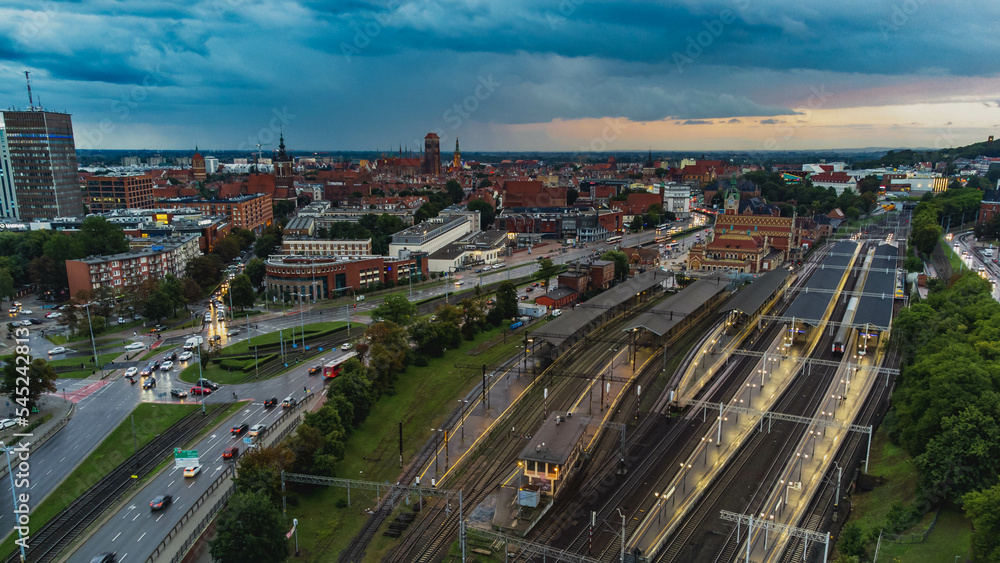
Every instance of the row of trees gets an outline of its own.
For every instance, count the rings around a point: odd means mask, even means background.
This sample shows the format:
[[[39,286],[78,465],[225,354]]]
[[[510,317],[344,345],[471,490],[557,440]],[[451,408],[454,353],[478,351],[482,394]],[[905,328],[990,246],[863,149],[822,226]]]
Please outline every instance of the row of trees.
[[[974,220],[981,205],[982,192],[971,188],[960,188],[935,194],[931,193],[925,194],[917,205],[913,213],[910,243],[922,253],[928,255],[934,250],[944,230],[943,225],[959,226],[965,221]]]
[[[328,228],[321,228],[317,230],[317,239],[358,240],[371,239],[374,255],[387,255],[392,235],[404,229],[406,226],[402,219],[396,216],[386,214],[376,215],[372,213],[364,215],[356,222],[343,221],[334,223]]]
[[[786,183],[781,174],[761,171],[746,173],[745,179],[752,182],[759,187],[762,196],[769,202],[779,205],[783,216],[791,216],[795,212],[801,216],[808,216],[828,213],[834,209],[841,209],[850,220],[873,210],[877,201],[879,182],[873,175],[860,180],[858,193],[848,189],[838,196],[835,189],[814,186],[808,181],[791,184]],[[723,193],[721,189],[715,197],[721,197]]]
[[[1000,551],[1000,481],[996,470],[1000,457],[1000,380],[996,376],[1000,363],[1000,305],[992,298],[990,283],[972,272],[953,279],[951,288],[942,283],[932,285],[928,298],[903,310],[893,323],[890,344],[902,356],[902,368],[891,408],[884,422],[892,442],[902,447],[912,456],[919,475],[918,496],[908,505],[900,503],[893,506],[885,520],[867,528],[855,523],[845,527],[840,550],[847,556],[865,556],[883,528],[888,533],[901,533],[914,524],[922,514],[949,503],[961,505],[974,524],[973,560],[993,562]]]

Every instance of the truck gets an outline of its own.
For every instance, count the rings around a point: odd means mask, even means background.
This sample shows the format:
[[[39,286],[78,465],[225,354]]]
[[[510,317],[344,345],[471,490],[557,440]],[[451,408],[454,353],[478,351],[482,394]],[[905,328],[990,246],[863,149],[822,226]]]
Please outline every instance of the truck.
[[[204,344],[204,340],[202,336],[198,336],[187,338],[183,346],[183,350],[190,351]]]

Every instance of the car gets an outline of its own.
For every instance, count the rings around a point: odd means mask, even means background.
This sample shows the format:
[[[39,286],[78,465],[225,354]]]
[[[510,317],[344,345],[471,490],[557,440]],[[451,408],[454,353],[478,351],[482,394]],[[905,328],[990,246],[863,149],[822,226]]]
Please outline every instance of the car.
[[[15,315],[20,311],[15,307],[13,307],[8,310],[9,314],[14,315]]]
[[[528,298],[528,296],[527,295],[523,295],[519,298],[522,300],[527,300]]]
[[[155,511],[164,509],[170,504],[172,500],[172,496],[168,494],[156,496],[150,503],[151,510]]]
[[[533,287],[527,287],[525,290],[526,293],[532,292],[533,291]]]
[[[341,350],[349,350],[352,348],[352,344],[348,342],[346,342],[341,345]]]
[[[211,322],[211,314],[210,312],[206,312],[204,316],[204,322]]]
[[[534,282],[532,285],[532,287],[539,287],[540,284],[538,282]]]
[[[183,471],[183,477],[187,478],[191,477],[192,478],[198,474],[200,470],[200,466],[192,466],[186,467]]]
[[[139,375],[142,377],[146,377],[152,374],[153,370],[152,365],[147,365],[140,370]]]
[[[262,434],[266,431],[266,425],[262,424],[257,424],[250,428],[248,435],[252,437],[258,436]]]
[[[308,374],[311,375],[315,375],[321,372],[322,370],[322,366],[315,366],[308,369]]]
[[[131,351],[138,350],[142,350],[146,348],[146,344],[141,342],[134,342],[124,346],[125,350]]]
[[[159,370],[160,366],[161,365],[159,361],[154,360],[154,362],[150,365],[151,371],[155,372],[155,371]]]
[[[179,389],[173,389],[170,391],[170,395],[175,398],[180,398],[182,399],[187,397],[188,393]]]
[[[12,301],[12,306],[13,306],[19,309],[22,307],[22,303],[18,301],[14,301],[13,303]]]
[[[277,406],[278,401],[276,397],[272,397],[272,398],[265,401],[264,403],[264,407],[267,408],[272,408],[276,406]]]
[[[221,341],[221,335],[217,335],[219,334],[213,336],[209,339],[211,343],[217,343]]]
[[[20,326],[31,326],[32,324],[33,323],[29,320],[24,320],[19,322]]]
[[[13,419],[0,419],[0,430],[1,430],[13,427],[17,425],[17,422]]]
[[[211,394],[211,390],[203,387],[196,386],[191,388],[190,393],[192,395],[207,395]]]
[[[153,329],[157,332],[162,332],[168,329],[167,325],[157,324]]]
[[[184,362],[189,360],[193,357],[193,353],[189,351],[184,351],[179,355],[177,359],[180,361]]]
[[[35,318],[29,318],[31,319],[27,319],[32,323],[30,324],[37,325],[42,324],[42,320]]]
[[[240,451],[238,447],[235,446],[227,448],[223,451],[222,458],[228,460],[239,458],[238,457]]]
[[[134,367],[129,367],[131,368],[126,369],[124,373],[125,378],[126,377],[133,377],[138,374],[138,368]]]
[[[207,388],[213,391],[219,389],[219,385],[211,380],[203,379],[199,379],[195,385]]]
[[[21,311],[20,309],[20,314],[28,315],[33,314],[33,310],[22,309]]]
[[[249,428],[248,424],[244,423],[235,426],[231,428],[231,435],[238,436],[247,431]]]
[[[296,403],[296,399],[291,396],[287,396],[282,402],[282,407],[285,408],[290,408],[295,407]]]
[[[51,312],[47,314],[46,313],[45,317],[50,319],[54,319],[58,318],[62,316],[62,314],[58,312]]]
[[[54,355],[61,354],[67,352],[67,351],[66,347],[58,346],[48,351],[49,355]]]
[[[104,552],[92,558],[91,563],[116,563],[116,552]]]
[[[173,362],[169,360],[168,360],[164,362],[163,362],[160,368],[162,372],[163,371],[170,371],[173,367]]]
[[[156,381],[155,377],[147,377],[143,382],[143,389],[148,389],[152,388],[156,386]]]
[[[238,329],[232,329],[227,332],[227,337],[232,337],[238,335],[241,331]]]

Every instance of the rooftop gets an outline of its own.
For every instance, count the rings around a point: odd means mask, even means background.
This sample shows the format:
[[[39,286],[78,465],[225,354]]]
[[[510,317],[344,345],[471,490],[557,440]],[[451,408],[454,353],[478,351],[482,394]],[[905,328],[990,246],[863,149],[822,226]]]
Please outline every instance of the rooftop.
[[[587,427],[588,421],[583,417],[567,416],[566,412],[552,412],[522,451],[518,459],[542,462],[558,465],[564,465],[569,459],[574,449],[580,441]]]

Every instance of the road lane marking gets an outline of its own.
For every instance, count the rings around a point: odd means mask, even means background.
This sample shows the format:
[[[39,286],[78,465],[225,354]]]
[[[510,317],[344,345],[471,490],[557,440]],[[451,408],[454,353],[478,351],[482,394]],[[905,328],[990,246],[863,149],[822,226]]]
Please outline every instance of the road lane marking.
[[[134,522],[137,518],[138,518],[140,514],[138,513],[137,512],[133,519]]]
[[[142,540],[146,534],[146,532],[144,532],[137,540],[137,542]]]
[[[118,538],[121,534],[121,532],[120,532],[111,540],[114,541],[118,539]]]

